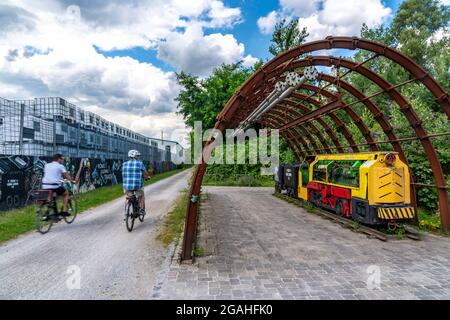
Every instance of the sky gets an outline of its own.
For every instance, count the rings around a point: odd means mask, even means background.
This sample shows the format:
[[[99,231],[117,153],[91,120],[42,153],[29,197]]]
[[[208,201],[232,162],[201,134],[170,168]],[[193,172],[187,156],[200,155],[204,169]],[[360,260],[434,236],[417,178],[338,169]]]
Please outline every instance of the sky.
[[[0,0],[0,97],[8,99],[26,99],[44,96],[60,96],[85,109],[98,113],[105,118],[147,135],[160,137],[162,130],[165,138],[182,142],[187,130],[181,116],[177,115],[175,98],[180,89],[176,81],[175,72],[183,71],[205,78],[220,64],[241,61],[249,67],[259,59],[271,59],[268,49],[274,25],[283,18],[299,18],[301,27],[306,26],[310,35],[307,40],[316,40],[331,35],[358,36],[363,21],[370,27],[389,23],[401,2],[400,0],[217,0],[40,0]]]

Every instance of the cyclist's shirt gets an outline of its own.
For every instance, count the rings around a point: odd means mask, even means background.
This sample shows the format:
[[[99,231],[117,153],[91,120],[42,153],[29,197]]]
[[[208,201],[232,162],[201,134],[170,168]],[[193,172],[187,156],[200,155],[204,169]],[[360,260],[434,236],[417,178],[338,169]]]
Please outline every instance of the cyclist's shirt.
[[[65,166],[55,161],[46,164],[44,168],[44,175],[42,181],[42,188],[45,189],[55,189],[60,188],[62,184],[61,180],[63,179],[63,173],[67,172]]]
[[[138,190],[143,187],[143,173],[145,169],[143,162],[133,159],[134,160],[129,160],[123,163],[122,167],[123,189],[126,190]]]

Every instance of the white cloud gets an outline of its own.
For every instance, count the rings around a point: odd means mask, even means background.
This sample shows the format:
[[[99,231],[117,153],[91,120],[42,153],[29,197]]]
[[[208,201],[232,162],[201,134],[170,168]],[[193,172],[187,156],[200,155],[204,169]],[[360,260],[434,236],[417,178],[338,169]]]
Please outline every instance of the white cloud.
[[[367,0],[363,1],[355,0],[325,0],[323,3],[323,9],[312,15],[306,18],[300,18],[299,26],[306,27],[310,35],[308,40],[315,40],[322,39],[329,35],[358,36],[364,22],[369,28],[381,24],[391,15],[391,9],[383,5],[380,0]]]
[[[317,0],[280,0],[280,5],[283,10],[291,13],[297,17],[306,17],[316,12],[318,8],[318,5],[319,1]]]
[[[256,62],[256,59],[250,56],[244,56],[244,45],[236,40],[233,35],[229,34],[224,35],[219,33],[204,35],[200,25],[191,25],[183,32],[173,33],[167,37],[167,41],[159,46],[158,51],[158,58],[167,62],[176,67],[180,70],[197,75],[204,76],[210,73],[213,68],[223,63],[232,63],[243,59],[247,63]]]
[[[213,1],[211,4],[211,8],[207,16],[211,18],[211,22],[210,26],[214,27],[223,26],[230,26],[241,21],[241,12],[239,8],[229,8],[224,6],[223,2],[219,1]]]
[[[166,47],[167,60],[177,67],[185,67],[197,74],[197,70],[189,65],[198,66],[202,74],[223,62],[235,62],[243,59],[249,63],[255,58],[244,54],[244,46],[231,35],[218,33],[204,36],[203,29],[214,27],[229,27],[242,21],[240,8],[230,8],[216,0],[132,0],[128,1],[114,0],[106,2],[99,0],[82,1],[72,0],[5,0],[0,6],[0,96],[13,99],[31,98],[37,96],[62,96],[82,107],[97,108],[106,119],[115,114],[114,120],[124,125],[128,123],[136,129],[148,132],[163,127],[167,130],[182,125],[180,118],[170,113],[176,110],[174,99],[179,90],[173,73],[164,71],[149,63],[140,62],[130,57],[107,57],[97,51],[96,47],[104,51],[140,47],[158,50],[158,46]],[[174,42],[190,40],[184,46],[195,53],[191,59],[188,52],[179,56],[169,49],[176,50],[180,44]],[[213,50],[208,61],[207,50]],[[196,45],[201,45],[205,49],[200,51]],[[191,35],[187,30],[194,30]]]
[[[24,98],[36,96],[53,95],[63,96],[78,101],[84,105],[98,105],[112,109],[118,109],[122,108],[140,113],[156,113],[174,109],[173,97],[176,86],[174,77],[172,73],[163,71],[148,63],[141,63],[129,57],[106,57],[96,51],[90,37],[90,28],[80,21],[73,20],[70,16],[34,11],[36,23],[32,32],[12,32],[5,35],[0,43],[0,56],[7,56],[0,61],[2,87],[0,94],[7,93],[7,98]]]
[[[276,22],[284,18],[299,18],[299,28],[306,27],[309,34],[308,41],[322,39],[329,35],[340,36],[358,36],[363,23],[366,23],[370,27],[383,24],[392,13],[391,9],[383,5],[382,0],[323,0],[320,7],[318,1],[290,0],[280,0],[280,10],[271,12],[267,17],[261,17],[258,21],[258,27],[261,20],[261,25],[260,29],[263,34],[267,34],[271,33]]]
[[[276,24],[279,20],[279,15],[277,11],[271,11],[267,16],[261,17],[257,20],[257,24],[259,29],[262,34],[267,35],[272,33]]]

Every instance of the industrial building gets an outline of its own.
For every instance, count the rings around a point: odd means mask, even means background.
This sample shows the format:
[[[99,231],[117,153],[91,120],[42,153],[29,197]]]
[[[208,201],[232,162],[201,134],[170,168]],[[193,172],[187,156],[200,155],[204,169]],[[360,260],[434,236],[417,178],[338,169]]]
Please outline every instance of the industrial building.
[[[98,115],[80,108],[59,97],[46,97],[29,100],[8,100],[0,97],[0,155],[49,156],[57,152],[61,153],[69,157],[110,159],[126,159],[128,150],[135,149],[141,152],[143,160],[154,162],[171,161],[177,163],[183,163],[184,149],[178,142],[148,137],[106,120]]]

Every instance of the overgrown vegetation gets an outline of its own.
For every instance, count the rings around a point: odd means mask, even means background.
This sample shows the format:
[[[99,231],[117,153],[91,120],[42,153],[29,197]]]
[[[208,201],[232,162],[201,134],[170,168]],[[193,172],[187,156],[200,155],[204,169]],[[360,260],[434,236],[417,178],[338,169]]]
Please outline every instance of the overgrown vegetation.
[[[244,186],[253,187],[274,187],[274,181],[272,176],[262,176],[258,173],[252,174],[239,174],[224,176],[222,172],[220,172],[220,175],[216,175],[210,173],[205,176],[203,180],[203,185],[210,186],[233,186],[246,187]]]
[[[37,207],[34,204],[18,209],[0,212],[0,243],[16,237],[21,234],[35,229],[35,215]],[[122,185],[115,185],[113,186],[107,186],[96,189],[89,192],[78,195],[78,209],[80,213],[87,210],[123,196]],[[186,169],[184,168],[174,170],[154,175],[150,180],[146,181],[145,185],[149,185],[179,173]],[[60,202],[58,206],[62,206]]]
[[[193,250],[193,253],[195,257],[204,257],[206,254],[206,250],[201,247],[196,246]]]
[[[436,232],[440,230],[440,217],[438,214],[430,213],[423,209],[419,209],[419,227],[424,230],[432,231]]]
[[[168,245],[177,240],[183,231],[184,225],[186,208],[188,203],[188,194],[187,190],[183,190],[177,199],[174,206],[166,216],[163,226],[158,235],[157,239],[161,241],[164,245]]]

